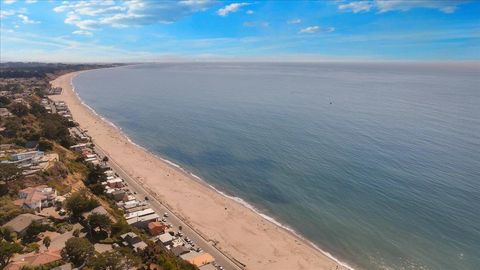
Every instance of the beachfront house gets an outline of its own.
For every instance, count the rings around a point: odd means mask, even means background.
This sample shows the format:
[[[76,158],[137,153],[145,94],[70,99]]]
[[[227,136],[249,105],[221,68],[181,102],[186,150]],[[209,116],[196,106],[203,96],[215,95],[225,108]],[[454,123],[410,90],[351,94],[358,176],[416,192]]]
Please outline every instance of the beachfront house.
[[[127,222],[128,224],[138,228],[146,229],[148,228],[148,224],[151,222],[157,221],[160,216],[158,214],[154,213],[146,215],[135,217],[128,219]]]
[[[149,233],[153,236],[158,236],[156,235],[164,234],[168,228],[168,226],[167,225],[163,223],[158,221],[156,221],[148,223],[148,229]]]
[[[189,251],[191,250],[186,247],[182,245],[174,247],[171,250],[172,253],[177,257],[178,257],[185,254],[191,252]]]
[[[107,181],[107,185],[112,188],[120,188],[124,187],[123,180],[121,178],[117,177],[116,178],[108,180]]]
[[[70,149],[77,152],[81,152],[86,149],[90,147],[91,145],[91,143],[83,143],[79,144],[73,145],[69,147]]]
[[[126,192],[124,190],[120,189],[114,189],[111,193],[112,198],[117,202],[124,200],[126,196]]]

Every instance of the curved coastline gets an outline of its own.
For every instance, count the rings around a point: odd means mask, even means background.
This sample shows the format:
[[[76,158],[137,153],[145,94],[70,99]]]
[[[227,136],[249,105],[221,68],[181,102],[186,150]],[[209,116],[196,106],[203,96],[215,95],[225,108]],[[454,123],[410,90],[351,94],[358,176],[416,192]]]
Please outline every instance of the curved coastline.
[[[347,263],[340,260],[327,251],[324,250],[288,226],[269,216],[263,213],[255,207],[241,198],[227,193],[218,189],[200,177],[187,170],[180,165],[173,162],[164,157],[152,152],[145,147],[136,143],[118,126],[97,112],[82,100],[75,88],[73,80],[80,73],[95,71],[93,70],[82,71],[74,72],[63,75],[52,82],[52,85],[61,78],[65,77],[69,78],[67,90],[64,87],[64,91],[71,91],[75,99],[85,108],[97,118],[114,129],[116,133],[125,139],[128,143],[152,156],[166,165],[184,175],[190,180],[195,182],[238,205],[251,211],[257,216],[283,231],[305,243],[311,248],[323,255],[320,259],[320,264],[316,264],[314,258],[312,265],[316,267],[302,266],[297,269],[343,269],[356,270]],[[278,266],[269,265],[263,268],[249,267],[245,269],[291,269],[289,268],[278,268]],[[143,185],[148,186],[150,190],[153,190],[149,184],[143,181],[138,181]],[[178,213],[178,209],[168,204],[168,207]],[[54,100],[62,100],[63,92],[62,95],[54,98]],[[206,234],[194,224],[193,226],[203,234]],[[232,252],[226,248],[226,250],[230,255]],[[65,101],[70,107],[69,101]],[[185,217],[182,212],[180,216]],[[321,268],[316,268],[317,266],[321,266]],[[72,113],[74,118],[77,117]]]

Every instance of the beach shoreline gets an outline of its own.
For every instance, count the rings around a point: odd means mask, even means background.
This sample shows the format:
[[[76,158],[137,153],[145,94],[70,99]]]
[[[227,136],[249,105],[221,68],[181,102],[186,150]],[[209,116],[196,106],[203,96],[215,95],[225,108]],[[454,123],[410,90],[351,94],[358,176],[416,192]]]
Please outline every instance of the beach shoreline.
[[[51,96],[52,100],[58,101],[62,100],[67,104],[75,121],[79,123],[82,128],[86,129],[96,144],[102,148],[129,175],[149,191],[187,224],[192,227],[204,238],[215,244],[216,248],[246,265],[246,269],[352,269],[295,232],[272,218],[259,212],[251,205],[239,198],[226,194],[169,160],[155,154],[135,143],[118,127],[97,113],[90,107],[82,101],[75,91],[71,80],[84,70],[63,75],[52,81],[53,87],[63,87],[62,95]]]

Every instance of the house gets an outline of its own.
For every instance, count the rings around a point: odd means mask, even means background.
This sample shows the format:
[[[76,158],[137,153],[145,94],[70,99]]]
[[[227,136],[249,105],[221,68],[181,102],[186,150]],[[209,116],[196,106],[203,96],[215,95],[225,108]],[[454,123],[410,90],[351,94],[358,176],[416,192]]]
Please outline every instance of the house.
[[[40,159],[44,156],[44,152],[40,151],[30,151],[28,152],[23,152],[12,154],[9,160],[5,160],[1,163],[14,164],[20,168],[25,168],[30,167],[39,163]]]
[[[209,253],[203,252],[190,252],[180,256],[180,258],[181,258],[199,267],[210,263],[214,262],[214,258]]]
[[[122,239],[122,243],[124,246],[128,246],[132,248],[136,251],[142,250],[147,247],[147,244],[141,240],[141,238],[134,233],[133,232],[129,232],[122,235],[119,237]]]
[[[83,152],[81,151],[88,148],[92,145],[89,143],[80,143],[82,144],[78,144],[70,146],[69,148],[74,151],[79,152]]]
[[[174,239],[174,237],[169,233],[164,233],[159,235],[156,237],[157,241],[156,239],[157,244],[159,242],[166,246],[170,245]]]
[[[170,246],[173,248],[179,246],[185,246],[186,243],[185,242],[182,238],[177,238],[173,240],[172,241],[172,242]]]
[[[53,206],[55,202],[55,199],[57,195],[56,190],[46,185],[40,185],[35,187],[29,187],[19,191],[18,195],[19,199],[14,201],[15,204],[24,208],[35,209],[33,210],[41,211],[41,209],[46,207]]]
[[[107,180],[107,185],[112,188],[121,188],[125,185],[123,185],[123,180],[120,178],[118,177],[113,179]]]
[[[126,192],[125,191],[120,189],[118,189],[114,190],[111,194],[112,198],[116,201],[119,202],[117,201],[122,201],[125,197],[126,196]]]
[[[8,109],[7,108],[0,108],[0,117],[9,117],[13,115],[8,111]]]
[[[105,208],[101,205],[97,207],[88,212],[83,213],[82,216],[85,220],[86,219],[91,215],[94,213],[99,214],[103,214],[109,216],[111,218],[112,218]]]
[[[12,155],[10,160],[15,161],[19,161],[27,159],[31,159],[40,158],[44,155],[44,152],[40,151],[29,151],[27,152],[23,152],[17,153]]]
[[[155,221],[157,221],[159,217],[159,215],[155,213],[154,213],[152,214],[151,214],[139,217],[135,217],[127,220],[127,224],[134,226],[138,228],[146,228],[150,222]]]
[[[150,208],[146,208],[148,209],[144,209],[133,212],[128,213],[124,215],[125,219],[128,220],[133,218],[140,217],[148,215],[155,213],[155,211]]]
[[[156,222],[152,222],[148,223],[148,228],[149,232],[152,236],[156,236],[165,233],[165,232],[168,228],[168,226],[161,222],[155,221]]]
[[[45,220],[44,217],[37,216],[32,214],[26,213],[27,214],[22,214],[16,217],[5,224],[4,223],[3,227],[8,227],[18,234],[18,236],[21,237],[25,234],[26,230],[31,223],[35,221],[38,222],[42,222]]]
[[[19,270],[24,268],[25,267],[35,267],[51,263],[58,261],[62,259],[60,250],[51,251],[47,250],[47,251],[41,253],[35,254],[25,257],[21,260],[19,261],[15,261],[9,264],[5,267],[5,270]]]
[[[187,247],[183,246],[176,246],[171,249],[171,251],[174,255],[178,257],[179,256],[183,255],[190,252],[190,251]]]

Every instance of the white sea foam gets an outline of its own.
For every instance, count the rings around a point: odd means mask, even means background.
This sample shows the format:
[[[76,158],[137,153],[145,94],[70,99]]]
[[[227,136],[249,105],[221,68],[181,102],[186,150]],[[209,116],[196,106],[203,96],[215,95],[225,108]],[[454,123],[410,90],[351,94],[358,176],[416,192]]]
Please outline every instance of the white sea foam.
[[[146,148],[136,143],[128,137],[122,129],[95,111],[94,109],[84,102],[76,91],[73,82],[73,77],[70,82],[72,90],[75,94],[79,100],[82,105],[89,109],[89,110],[103,121],[118,130],[119,133],[126,138],[128,142],[172,166],[191,176],[203,184],[214,190],[214,191],[223,196],[234,201],[251,210],[269,222],[279,227],[284,229],[293,234],[305,242],[309,244],[314,248],[340,265],[348,269],[355,270],[355,269],[346,263],[340,260],[335,257],[330,253],[322,249],[312,242],[288,226],[278,221],[274,218],[263,213],[255,207],[243,199],[242,198],[230,195],[218,189],[200,177],[189,171],[185,169],[180,165],[171,161],[152,152]]]

